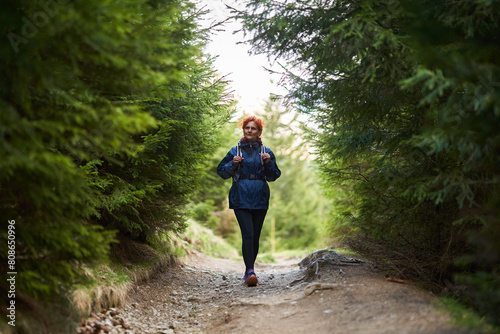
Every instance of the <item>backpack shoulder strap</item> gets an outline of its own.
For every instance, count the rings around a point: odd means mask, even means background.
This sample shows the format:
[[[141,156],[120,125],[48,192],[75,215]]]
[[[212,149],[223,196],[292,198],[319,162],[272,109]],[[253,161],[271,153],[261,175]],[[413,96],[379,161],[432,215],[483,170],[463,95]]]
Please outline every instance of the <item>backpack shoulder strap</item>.
[[[260,158],[261,162],[261,165],[264,165],[264,160],[263,162],[262,156],[265,152],[266,154],[266,148],[262,143],[261,146],[261,160]]]
[[[240,143],[239,141],[236,147],[237,151],[237,156],[243,157],[242,156],[241,145],[241,141]]]
[[[267,177],[265,175],[265,168],[264,161],[262,157],[263,154],[266,153],[266,148],[262,143],[261,146],[261,157],[260,162],[261,160],[261,173],[264,177],[264,181],[267,182]]]

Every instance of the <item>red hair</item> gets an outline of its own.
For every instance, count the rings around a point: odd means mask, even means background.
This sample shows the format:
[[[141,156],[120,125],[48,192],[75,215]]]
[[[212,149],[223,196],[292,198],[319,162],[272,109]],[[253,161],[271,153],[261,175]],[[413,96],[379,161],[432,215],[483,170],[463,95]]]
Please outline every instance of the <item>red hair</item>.
[[[258,129],[261,133],[264,127],[264,122],[260,119],[254,116],[248,116],[239,122],[239,126],[243,129],[247,126],[248,123],[252,121],[255,122],[256,125]]]

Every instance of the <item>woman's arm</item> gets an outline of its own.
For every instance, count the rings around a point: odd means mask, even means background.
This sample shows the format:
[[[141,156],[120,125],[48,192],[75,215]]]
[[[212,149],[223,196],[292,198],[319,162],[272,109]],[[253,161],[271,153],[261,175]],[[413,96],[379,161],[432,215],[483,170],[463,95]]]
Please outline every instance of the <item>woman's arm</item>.
[[[230,178],[236,174],[239,164],[237,164],[233,163],[233,158],[235,157],[236,153],[236,149],[234,146],[221,161],[218,166],[217,169],[217,174],[223,178],[223,179],[227,179]]]

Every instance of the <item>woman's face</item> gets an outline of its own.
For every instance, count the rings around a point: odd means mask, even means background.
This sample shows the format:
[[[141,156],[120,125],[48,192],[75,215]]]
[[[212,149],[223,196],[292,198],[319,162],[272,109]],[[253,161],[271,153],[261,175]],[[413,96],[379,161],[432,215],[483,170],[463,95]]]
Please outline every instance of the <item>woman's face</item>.
[[[248,140],[252,142],[255,142],[260,136],[261,132],[254,121],[250,121],[244,126],[243,131],[244,137]]]

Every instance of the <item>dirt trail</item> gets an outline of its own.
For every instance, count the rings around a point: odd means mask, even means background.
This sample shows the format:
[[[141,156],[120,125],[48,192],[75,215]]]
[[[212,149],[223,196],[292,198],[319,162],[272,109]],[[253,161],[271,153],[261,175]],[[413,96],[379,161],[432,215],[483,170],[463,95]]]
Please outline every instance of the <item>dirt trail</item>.
[[[461,333],[462,331],[450,324],[450,317],[431,304],[435,299],[430,295],[410,285],[387,282],[383,274],[367,263],[349,266],[326,266],[320,271],[321,277],[313,282],[289,285],[302,275],[296,260],[275,264],[259,264],[255,267],[260,283],[255,287],[247,287],[242,280],[242,263],[208,257],[200,254],[183,260],[183,264],[179,268],[170,269],[149,283],[136,287],[130,296],[128,304],[114,313],[125,320],[125,327],[131,327],[126,331],[119,326],[112,328],[112,333],[296,333],[434,333]],[[306,294],[318,287],[322,289]]]

